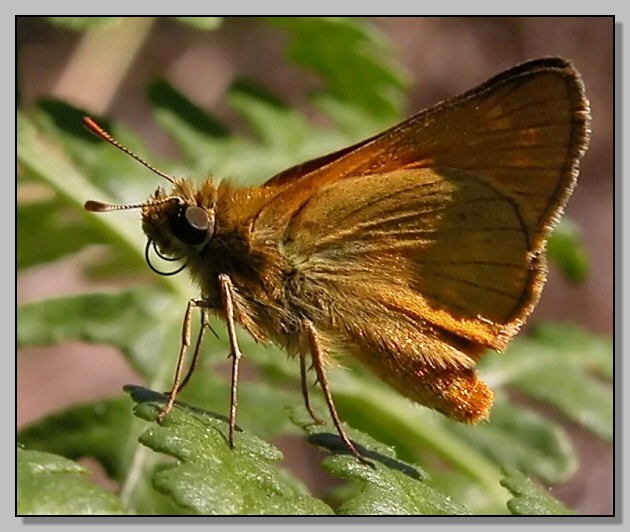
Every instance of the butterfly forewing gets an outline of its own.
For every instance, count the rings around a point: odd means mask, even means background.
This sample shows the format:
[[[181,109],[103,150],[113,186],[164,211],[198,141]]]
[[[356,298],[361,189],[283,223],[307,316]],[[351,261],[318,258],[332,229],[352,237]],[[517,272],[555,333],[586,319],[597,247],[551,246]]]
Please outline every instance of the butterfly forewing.
[[[528,206],[528,210],[540,212],[535,224],[541,219],[547,221],[559,203],[565,202],[571,191],[577,160],[585,149],[587,140],[588,105],[579,75],[567,61],[553,58],[534,61],[506,71],[475,89],[421,112],[380,134],[343,150],[288,169],[268,181],[265,187],[277,187],[290,184],[297,185],[306,193],[329,182],[344,178],[398,170],[404,167],[442,166],[480,171],[486,180],[496,180],[499,188],[512,195],[532,197],[535,188],[542,187],[536,192],[541,199]],[[303,198],[291,187],[285,187],[282,200]]]
[[[345,295],[331,306],[355,306],[358,299],[363,307],[374,307],[372,312],[382,321],[390,314],[393,321],[408,321],[411,328],[422,329],[424,324],[432,324],[489,347],[501,348],[498,339],[504,326],[522,305],[522,298],[538,269],[532,270],[528,252],[528,242],[516,210],[503,196],[470,173],[451,170],[412,169],[339,181],[324,188],[312,198],[291,222],[284,247],[308,282]],[[356,315],[349,307],[339,313]]]
[[[266,186],[286,185],[262,212],[256,224],[285,228],[289,247],[311,275],[326,275],[328,283],[345,282],[344,295],[360,294],[370,278],[386,291],[371,287],[370,292],[388,297],[409,316],[417,316],[451,332],[500,350],[517,331],[537,300],[545,278],[544,245],[555,219],[561,212],[575,183],[577,162],[587,143],[588,106],[579,77],[568,63],[555,59],[535,61],[501,74],[476,89],[427,110],[356,146],[288,170],[271,179]],[[317,168],[302,176],[299,169]]]

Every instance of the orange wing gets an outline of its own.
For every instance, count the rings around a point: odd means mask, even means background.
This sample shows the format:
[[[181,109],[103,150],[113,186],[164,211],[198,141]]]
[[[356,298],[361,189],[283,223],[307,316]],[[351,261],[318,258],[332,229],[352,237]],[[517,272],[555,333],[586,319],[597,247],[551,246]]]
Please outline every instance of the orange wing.
[[[285,170],[265,183],[264,187],[280,191],[259,217],[261,225],[281,226],[321,186],[341,179],[400,170],[404,168],[445,167],[474,172],[517,201],[527,201],[529,214],[525,221],[531,229],[537,226],[546,234],[554,216],[564,206],[573,188],[577,174],[577,164],[587,145],[589,109],[581,79],[570,63],[560,58],[549,58],[528,62],[501,73],[478,87],[421,112],[386,131],[352,146]]]
[[[370,297],[378,291],[382,300],[374,303],[393,308],[413,321],[422,318],[456,335],[488,347],[503,350],[536,303],[545,278],[544,243],[575,185],[578,161],[587,144],[588,105],[579,76],[566,60],[545,58],[518,66],[501,74],[477,88],[420,113],[377,136],[341,151],[284,171],[267,182],[264,187],[279,191],[259,215],[254,227],[279,230],[285,234],[285,250],[309,279],[319,278],[349,297]],[[362,294],[362,287],[369,285],[371,294]]]
[[[487,347],[503,349],[537,299],[545,274],[544,261],[538,254],[532,253],[529,238],[517,206],[502,193],[472,173],[449,169],[412,169],[342,180],[328,185],[314,194],[290,223],[283,243],[284,253],[314,293],[319,286],[342,295],[330,303],[342,316],[346,314],[355,318],[357,312],[371,315],[358,321],[384,323],[390,316],[398,323],[411,322],[412,327],[421,331],[430,325]],[[319,292],[317,299],[326,306],[326,295]]]
[[[588,105],[579,75],[562,59],[543,59],[512,68],[475,89],[418,114],[379,135],[348,148],[289,169],[268,181],[261,191],[268,201],[254,221],[252,237],[279,242],[279,250],[291,267],[282,295],[295,313],[311,319],[326,351],[340,349],[352,354],[401,393],[456,420],[472,423],[488,417],[494,394],[475,374],[475,362],[487,346],[502,351],[532,310],[540,294],[546,275],[544,252],[546,240],[574,187],[579,159],[587,145]]]

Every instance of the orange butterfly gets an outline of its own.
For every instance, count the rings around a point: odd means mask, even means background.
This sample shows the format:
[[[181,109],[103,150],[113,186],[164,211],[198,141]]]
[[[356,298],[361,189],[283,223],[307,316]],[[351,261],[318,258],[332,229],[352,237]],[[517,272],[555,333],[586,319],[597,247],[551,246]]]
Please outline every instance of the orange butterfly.
[[[310,357],[339,435],[350,452],[366,464],[346,434],[338,417],[324,369],[330,352],[350,353],[402,394],[461,422],[474,423],[488,416],[494,393],[476,376],[475,363],[487,348],[503,351],[536,305],[546,278],[545,244],[575,185],[579,160],[587,148],[589,108],[580,76],[569,62],[555,57],[528,62],[500,74],[472,90],[434,106],[363,142],[286,170],[258,187],[240,187],[228,181],[205,180],[200,186],[163,174],[123,147],[89,118],[83,120],[87,127],[172,183],[170,192],[159,188],[145,204],[113,205],[89,201],[85,208],[95,212],[141,207],[143,229],[152,245],[161,256],[181,258],[202,294],[189,302],[184,321],[184,339],[173,386],[159,420],[169,413],[179,390],[187,383],[197,361],[203,326],[187,376],[181,379],[193,310],[200,307],[204,326],[208,311],[216,311],[227,323],[233,363],[229,442],[234,443],[240,351],[234,330],[237,322],[259,342],[273,341],[301,359],[303,397],[313,418],[318,420],[310,405],[306,381],[306,358]]]

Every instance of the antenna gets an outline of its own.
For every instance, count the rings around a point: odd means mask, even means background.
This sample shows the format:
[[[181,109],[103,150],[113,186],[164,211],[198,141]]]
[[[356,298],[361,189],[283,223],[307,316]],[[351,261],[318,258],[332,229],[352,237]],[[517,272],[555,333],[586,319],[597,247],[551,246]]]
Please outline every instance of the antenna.
[[[171,201],[182,201],[178,196],[171,196],[160,200],[148,201],[144,203],[132,204],[110,204],[92,200],[88,200],[84,205],[84,207],[87,211],[100,213],[105,212],[120,210],[132,209],[158,205]]]
[[[174,185],[176,184],[176,179],[152,166],[140,157],[121,144],[89,117],[85,116],[82,121],[84,126],[100,138],[108,142],[134,159],[150,170],[168,181]],[[86,205],[86,209],[90,210]]]

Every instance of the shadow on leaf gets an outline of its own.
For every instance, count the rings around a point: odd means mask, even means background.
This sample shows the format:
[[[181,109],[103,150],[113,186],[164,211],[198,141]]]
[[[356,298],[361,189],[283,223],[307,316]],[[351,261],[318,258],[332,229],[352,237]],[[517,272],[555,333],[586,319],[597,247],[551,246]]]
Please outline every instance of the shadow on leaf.
[[[373,450],[369,449],[353,440],[352,442],[359,453],[364,457],[373,461],[378,462],[391,469],[396,470],[416,480],[423,480],[424,476],[418,470],[403,462]],[[339,436],[331,433],[321,433],[310,434],[306,440],[311,444],[327,449],[333,454],[351,456],[350,453]]]

